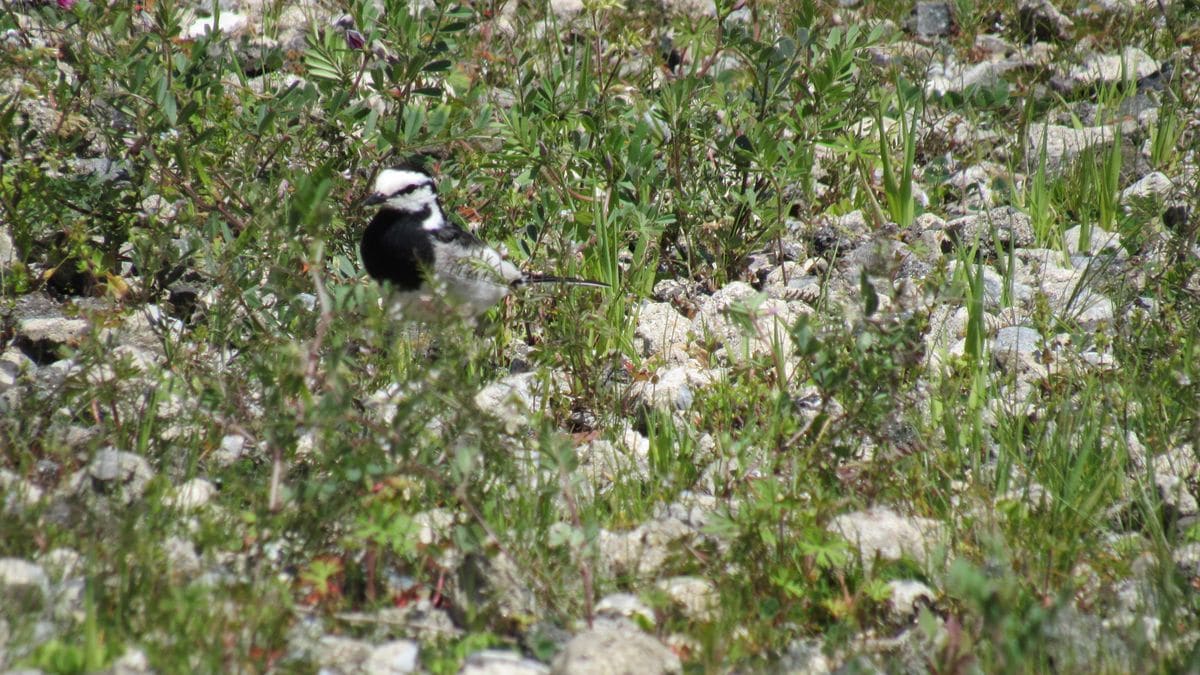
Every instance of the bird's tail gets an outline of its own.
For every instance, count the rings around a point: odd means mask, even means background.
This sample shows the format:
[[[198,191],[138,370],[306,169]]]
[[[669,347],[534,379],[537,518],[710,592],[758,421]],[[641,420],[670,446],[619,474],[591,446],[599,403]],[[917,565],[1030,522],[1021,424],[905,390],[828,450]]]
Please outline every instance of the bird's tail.
[[[605,288],[609,288],[608,284],[602,282],[578,278],[538,274],[536,275],[525,275],[512,282],[513,287],[536,284],[553,284],[574,285]]]

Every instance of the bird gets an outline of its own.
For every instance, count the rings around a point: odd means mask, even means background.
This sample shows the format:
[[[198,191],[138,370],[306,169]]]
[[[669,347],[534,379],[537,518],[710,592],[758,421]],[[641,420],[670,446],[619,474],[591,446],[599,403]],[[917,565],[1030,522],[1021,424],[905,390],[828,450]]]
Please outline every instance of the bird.
[[[549,283],[607,288],[606,283],[577,278],[525,273],[507,260],[495,249],[447,218],[438,195],[435,179],[423,170],[400,167],[383,169],[376,177],[371,194],[363,202],[365,206],[380,206],[363,233],[360,244],[360,254],[368,275],[380,283],[394,288],[400,308],[405,315],[421,319],[443,315],[445,307],[464,318],[474,319],[497,304],[515,288],[527,285]]]

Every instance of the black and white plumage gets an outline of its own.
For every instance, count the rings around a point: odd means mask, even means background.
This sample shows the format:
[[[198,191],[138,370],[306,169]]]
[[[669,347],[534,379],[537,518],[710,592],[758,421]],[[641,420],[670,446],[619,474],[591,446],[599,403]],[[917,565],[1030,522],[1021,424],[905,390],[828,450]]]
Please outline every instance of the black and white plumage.
[[[570,278],[525,274],[477,237],[446,218],[437,195],[435,180],[424,172],[408,169],[385,169],[376,178],[373,191],[364,203],[382,206],[364,232],[360,247],[363,262],[369,275],[380,282],[387,282],[397,290],[401,307],[417,315],[428,315],[444,304],[466,318],[478,316],[504,298],[514,287],[534,283],[560,283],[606,287],[603,283]]]

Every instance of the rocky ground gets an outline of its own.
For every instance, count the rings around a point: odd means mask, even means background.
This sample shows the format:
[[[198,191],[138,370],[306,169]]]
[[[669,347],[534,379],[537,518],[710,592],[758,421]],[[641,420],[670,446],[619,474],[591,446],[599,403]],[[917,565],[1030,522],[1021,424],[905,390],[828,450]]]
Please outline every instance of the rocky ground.
[[[850,0],[817,10],[804,48],[787,7],[728,6],[684,0],[646,7],[566,2],[465,6],[235,0],[212,6],[158,2],[119,11],[99,3],[5,3],[0,81],[3,127],[0,365],[0,491],[7,523],[0,527],[0,668],[13,672],[255,671],[529,673],[1059,670],[1129,672],[1196,668],[1200,565],[1198,392],[1196,10],[1187,3],[1025,1],[965,13],[952,3],[920,2],[893,17]],[[457,216],[534,264],[605,279],[614,289],[518,298],[486,326],[397,329],[359,270],[354,246],[365,216],[354,206],[375,167],[416,151],[432,155]],[[559,233],[509,226],[530,221],[559,223]]]

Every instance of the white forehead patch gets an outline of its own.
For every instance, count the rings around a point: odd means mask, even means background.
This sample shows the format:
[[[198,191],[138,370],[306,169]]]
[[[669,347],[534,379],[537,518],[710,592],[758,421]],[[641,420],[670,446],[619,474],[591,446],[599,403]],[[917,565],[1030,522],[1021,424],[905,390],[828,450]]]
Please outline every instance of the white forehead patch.
[[[434,184],[432,178],[426,174],[417,171],[398,169],[385,169],[377,177],[374,184],[374,193],[385,197],[397,194],[407,188],[411,189],[416,186],[427,185],[432,189]]]

